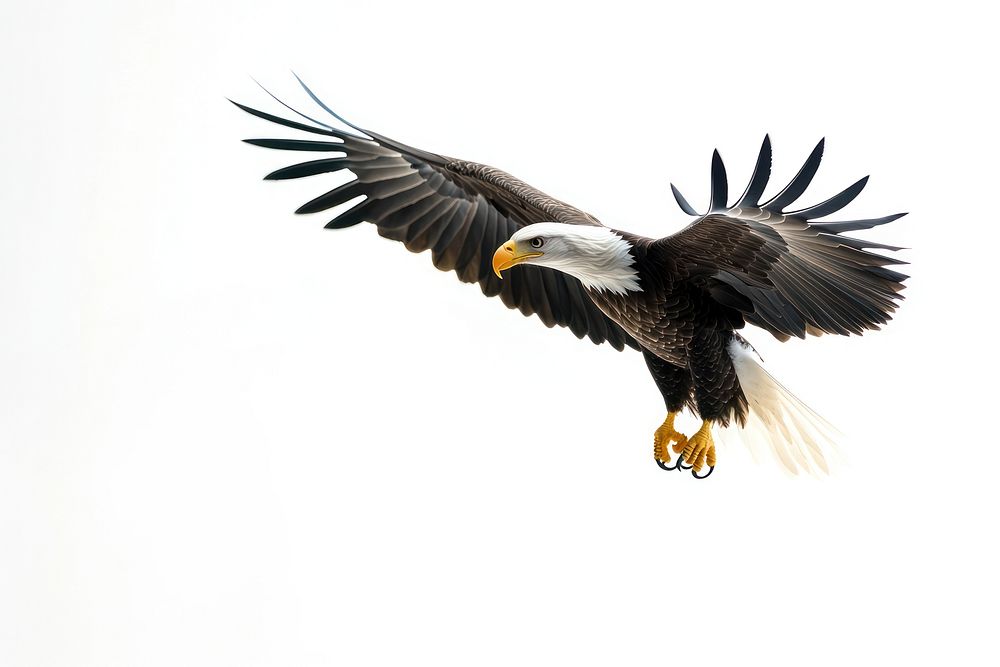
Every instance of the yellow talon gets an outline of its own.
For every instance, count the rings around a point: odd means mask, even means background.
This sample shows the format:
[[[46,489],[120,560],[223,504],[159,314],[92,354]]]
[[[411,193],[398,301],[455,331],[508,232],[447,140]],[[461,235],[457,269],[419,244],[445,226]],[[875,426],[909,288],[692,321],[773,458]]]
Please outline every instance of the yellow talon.
[[[711,421],[705,420],[700,428],[686,443],[681,449],[675,445],[675,451],[681,451],[683,460],[692,467],[695,472],[699,471],[706,463],[710,467],[714,467],[716,463],[716,452],[711,433]]]
[[[665,463],[669,463],[671,459],[669,451],[671,442],[677,443],[674,446],[675,451],[681,451],[687,442],[686,436],[678,431],[674,428],[674,423],[677,412],[669,412],[663,424],[654,432],[654,458],[658,461]]]

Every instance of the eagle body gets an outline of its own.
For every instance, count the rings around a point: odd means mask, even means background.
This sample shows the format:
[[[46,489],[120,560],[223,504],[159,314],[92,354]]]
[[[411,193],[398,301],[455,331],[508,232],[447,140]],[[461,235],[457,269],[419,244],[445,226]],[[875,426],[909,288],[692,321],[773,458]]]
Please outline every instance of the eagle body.
[[[247,139],[248,143],[266,148],[313,153],[319,157],[271,172],[269,180],[301,178],[349,169],[356,177],[302,205],[296,213],[316,213],[342,206],[325,227],[338,230],[369,221],[383,237],[403,243],[412,252],[430,251],[433,265],[479,287],[486,296],[497,296],[508,307],[539,318],[547,327],[561,326],[594,343],[640,350],[669,414],[654,435],[654,458],[661,468],[715,469],[713,429],[735,426],[754,452],[773,455],[789,472],[827,470],[828,425],[765,371],[739,330],[751,323],[781,340],[823,334],[852,335],[882,327],[896,310],[906,276],[888,267],[902,262],[873,251],[901,249],[843,235],[891,222],[905,214],[863,220],[819,221],[850,203],[866,185],[867,177],[818,204],[792,211],[785,210],[805,192],[819,165],[825,142],[818,144],[794,178],[770,199],[762,201],[770,174],[771,144],[765,136],[750,182],[740,196],[730,203],[726,171],[718,152],[713,153],[709,210],[700,215],[672,185],[679,207],[695,220],[679,232],[662,238],[650,238],[605,226],[593,216],[549,196],[497,168],[424,151],[351,124],[333,112],[300,80],[302,87],[316,105],[349,130],[312,118],[277,100],[306,123],[236,104],[258,118],[325,139]],[[689,437],[675,430],[674,417],[687,408],[703,419],[702,427]],[[681,455],[676,466],[669,466],[671,449]]]
[[[744,325],[739,313],[709,297],[697,276],[685,270],[685,264],[662,244],[657,244],[655,240],[617,231],[629,244],[640,288],[634,291],[616,292],[598,288],[588,288],[588,295],[603,313],[620,326],[638,342],[668,410],[674,413],[688,406],[704,419],[716,421],[725,427],[734,419],[741,424],[745,421],[747,404],[736,377],[732,361],[726,351],[731,342],[736,339],[735,329]]]

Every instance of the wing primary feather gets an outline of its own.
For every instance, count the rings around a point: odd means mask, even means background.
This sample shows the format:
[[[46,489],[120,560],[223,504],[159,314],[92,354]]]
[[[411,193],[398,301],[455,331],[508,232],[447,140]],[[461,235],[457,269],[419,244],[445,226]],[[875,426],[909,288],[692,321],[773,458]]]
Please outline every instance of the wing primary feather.
[[[835,235],[830,235],[827,237],[837,242],[846,246],[861,250],[871,248],[892,251],[896,251],[907,250],[908,248],[881,243],[860,239]]]
[[[761,196],[769,180],[771,167],[772,151],[769,135],[765,135],[758,156],[752,176],[746,190],[736,205],[740,207],[756,207]]]
[[[713,151],[711,171],[711,196],[709,212],[725,211],[727,209],[728,189],[728,184],[726,170],[721,157],[717,149]]]
[[[773,212],[781,213],[783,208],[793,202],[801,196],[817,172],[823,153],[826,138],[820,140],[796,175],[781,192],[761,207]]]
[[[332,219],[325,227],[329,229],[340,229],[352,226],[364,221],[368,221],[377,223],[389,215],[394,215],[405,222],[410,221],[419,213],[425,211],[430,206],[425,202],[433,195],[433,191],[416,189],[412,191],[386,199],[367,199]],[[416,207],[423,202],[422,206]]]
[[[364,221],[372,205],[380,201],[367,198],[357,204],[328,222],[324,227],[327,229],[344,229],[358,224]]]
[[[304,214],[313,213],[329,209],[346,202],[357,196],[369,194],[364,191],[364,184],[357,180],[352,180],[337,187],[317,197],[296,209],[295,214]]]
[[[284,139],[265,139],[248,139],[242,140],[246,143],[257,146],[272,149],[315,152],[345,152],[348,150],[342,142],[330,142]]]
[[[239,103],[232,100],[228,100],[233,104],[248,113],[258,117],[293,129],[297,129],[312,133],[343,138],[344,135],[354,137],[348,133],[320,128],[293,121],[258,110]]]
[[[319,99],[303,81],[293,71],[292,74],[314,102],[341,122],[359,132],[363,133],[367,137],[355,137],[359,139],[370,138],[389,148],[401,150],[419,158],[434,163],[442,163],[442,157],[424,150],[395,141],[383,135],[360,127],[351,123],[335,112]]]
[[[891,288],[895,292],[905,289],[905,285],[900,284],[909,277],[908,275],[882,267],[870,267],[869,272],[896,284],[892,285]]]
[[[349,181],[321,195],[298,208],[295,212],[299,214],[313,213],[325,210],[346,202],[359,195],[365,195],[374,199],[380,199],[392,196],[421,185],[424,181],[415,173],[411,176],[371,184],[356,180]]]
[[[696,216],[700,215],[696,211],[687,201],[677,188],[671,183],[670,185],[674,198],[681,209],[687,214],[691,216]]]
[[[843,191],[821,203],[808,208],[788,213],[808,220],[825,217],[845,207],[855,199],[865,187],[869,179],[869,176],[865,176],[847,188]]]
[[[350,160],[345,157],[339,157],[337,158],[323,159],[310,161],[296,164],[273,171],[265,176],[263,180],[284,180],[297,178],[325,173],[329,173],[339,171],[350,166]]]
[[[334,127],[313,118],[297,110],[276,96],[258,81],[252,77],[251,78],[263,91],[280,104],[297,115],[318,125],[330,130],[335,130]]]
[[[896,214],[874,219],[869,219],[837,222],[815,223],[811,223],[812,226],[824,232],[835,234],[846,232],[868,229],[885,224],[889,223],[906,215],[906,212]]]
[[[316,104],[336,119],[355,130],[366,135],[368,134],[365,130],[351,123],[333,111],[314,94],[311,90],[293,70],[292,74],[308,95]],[[367,138],[352,134],[355,138],[362,139]]]

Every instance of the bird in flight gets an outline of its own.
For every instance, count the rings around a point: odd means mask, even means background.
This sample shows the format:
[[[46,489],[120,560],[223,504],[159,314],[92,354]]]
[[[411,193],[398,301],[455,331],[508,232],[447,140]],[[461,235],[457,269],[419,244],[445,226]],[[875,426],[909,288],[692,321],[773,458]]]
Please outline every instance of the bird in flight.
[[[887,267],[905,263],[871,251],[901,248],[842,235],[889,223],[905,213],[870,219],[816,222],[846,207],[865,187],[867,176],[823,202],[797,210],[787,210],[804,192],[818,169],[825,142],[820,141],[793,179],[775,195],[761,202],[770,175],[771,143],[765,136],[748,186],[731,205],[725,168],[717,150],[712,157],[710,205],[702,215],[671,185],[679,207],[695,220],[681,231],[662,238],[650,238],[605,226],[591,215],[547,195],[499,169],[418,149],[352,124],[335,114],[299,79],[311,101],[350,130],[314,119],[277,100],[302,120],[292,120],[238,104],[246,113],[323,139],[245,139],[253,146],[326,155],[272,172],[265,179],[282,180],[348,170],[357,177],[305,203],[295,213],[319,213],[363,196],[360,202],[336,215],[325,227],[338,230],[369,221],[384,236],[415,252],[430,250],[434,266],[480,286],[485,296],[498,296],[507,307],[538,318],[548,327],[562,326],[593,343],[639,350],[665,403],[666,418],[653,434],[653,459],[663,470],[688,469],[698,478],[708,477],[717,465],[713,428],[736,427],[754,453],[770,453],[789,471],[827,471],[832,437],[829,425],[765,371],[751,345],[737,332],[748,323],[764,329],[780,340],[825,334],[851,335],[879,329],[895,312],[907,276]],[[689,436],[678,431],[674,420],[687,407],[702,420],[700,428]]]

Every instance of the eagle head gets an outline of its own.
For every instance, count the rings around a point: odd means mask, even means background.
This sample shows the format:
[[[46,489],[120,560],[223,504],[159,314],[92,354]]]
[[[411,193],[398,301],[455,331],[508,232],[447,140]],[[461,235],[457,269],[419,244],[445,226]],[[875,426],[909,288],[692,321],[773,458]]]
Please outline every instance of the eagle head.
[[[631,244],[615,231],[604,226],[570,224],[554,222],[541,222],[518,229],[493,255],[493,269],[497,276],[502,278],[501,272],[519,264],[532,264],[559,270],[580,280],[586,288],[621,293],[641,290]]]

